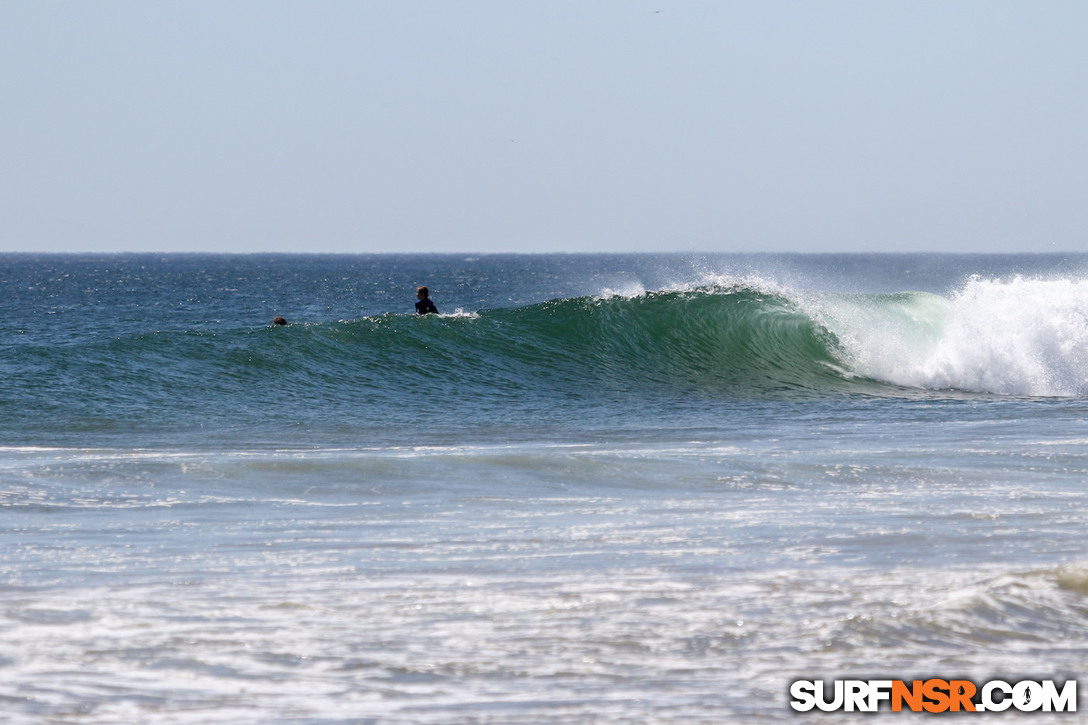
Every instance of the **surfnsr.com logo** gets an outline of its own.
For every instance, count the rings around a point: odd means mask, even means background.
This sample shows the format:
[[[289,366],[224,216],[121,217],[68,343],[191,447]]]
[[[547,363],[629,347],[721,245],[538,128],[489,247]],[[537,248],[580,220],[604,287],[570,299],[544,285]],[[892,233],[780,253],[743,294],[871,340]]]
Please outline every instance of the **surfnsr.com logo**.
[[[790,685],[791,706],[795,711],[808,712],[815,708],[822,711],[877,712],[885,702],[892,712],[905,711],[938,713],[951,712],[999,712],[1011,709],[1023,712],[1075,712],[1077,708],[1077,682],[1069,679],[1060,686],[1051,680],[1026,680],[1014,683],[994,679],[979,686],[969,680],[947,680],[934,678],[926,680],[834,680],[831,686],[821,680],[798,680]]]

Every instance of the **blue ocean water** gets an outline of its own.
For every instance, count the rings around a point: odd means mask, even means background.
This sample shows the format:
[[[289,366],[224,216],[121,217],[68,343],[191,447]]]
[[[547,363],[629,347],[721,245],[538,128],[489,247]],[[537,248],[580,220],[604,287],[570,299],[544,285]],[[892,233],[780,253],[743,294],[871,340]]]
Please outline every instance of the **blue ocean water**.
[[[482,256],[168,255],[2,255],[0,269],[0,713],[7,722],[721,723],[794,721],[788,683],[818,677],[1081,679],[1088,663],[1088,505],[1088,255],[506,255]],[[413,315],[414,289],[428,284],[440,315]]]

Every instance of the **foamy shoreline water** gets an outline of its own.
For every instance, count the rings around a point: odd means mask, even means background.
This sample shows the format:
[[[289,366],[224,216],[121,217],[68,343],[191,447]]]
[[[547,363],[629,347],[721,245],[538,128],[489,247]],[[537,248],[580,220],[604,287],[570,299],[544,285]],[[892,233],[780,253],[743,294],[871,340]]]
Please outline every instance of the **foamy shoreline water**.
[[[1088,408],[1080,393],[1079,277],[1033,257],[959,261],[958,277],[940,258],[852,258],[850,284],[828,281],[826,258],[722,261],[716,273],[782,281],[778,289],[717,289],[700,266],[688,290],[674,284],[688,260],[648,258],[440,259],[367,259],[355,279],[341,259],[165,259],[117,285],[120,259],[67,260],[69,282],[48,283],[58,260],[24,262],[44,291],[9,295],[2,325],[28,331],[0,345],[0,713],[7,722],[615,723],[799,722],[787,699],[792,679],[888,676],[1086,679],[1088,560],[1085,547]],[[1007,305],[1020,321],[1048,314],[1053,324],[1022,331],[1025,342],[1046,334],[1051,389],[931,389],[879,378],[841,350],[899,350],[885,360],[923,370],[909,355],[913,317],[958,305],[996,331]],[[441,309],[467,314],[429,320],[398,313],[344,314],[388,305],[385,291],[425,276]],[[262,299],[278,312],[310,303],[310,319],[279,330],[228,316],[260,312]],[[1003,380],[1031,382],[1018,351],[1010,348]],[[103,331],[75,324],[91,289]],[[1004,720],[1071,721],[1069,715],[1005,713]],[[1006,270],[988,281],[969,280],[982,263]],[[997,338],[964,349],[992,361]],[[539,299],[509,301],[510,289]],[[919,337],[939,322],[926,316]]]

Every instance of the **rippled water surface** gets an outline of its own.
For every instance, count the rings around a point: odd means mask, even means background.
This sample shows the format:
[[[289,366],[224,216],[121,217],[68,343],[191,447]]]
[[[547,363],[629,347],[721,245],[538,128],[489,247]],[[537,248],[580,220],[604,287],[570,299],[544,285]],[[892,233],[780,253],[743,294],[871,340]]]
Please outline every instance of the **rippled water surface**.
[[[1086,349],[1088,309],[1079,259],[1059,257],[309,257],[19,257],[5,259],[0,359],[0,716],[13,723],[359,723],[693,723],[805,721],[787,703],[792,680],[857,678],[1084,679],[1088,650]],[[410,314],[413,288],[427,282],[443,315],[423,319]],[[1073,722],[1077,715],[1009,714],[1000,719]]]

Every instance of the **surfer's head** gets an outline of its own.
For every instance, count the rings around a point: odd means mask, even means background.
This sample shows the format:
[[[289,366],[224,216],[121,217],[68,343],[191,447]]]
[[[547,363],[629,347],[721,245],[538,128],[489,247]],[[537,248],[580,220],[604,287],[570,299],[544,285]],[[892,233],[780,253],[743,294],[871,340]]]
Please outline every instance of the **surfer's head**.
[[[278,316],[273,319],[273,325],[287,325],[287,320],[283,317]]]
[[[421,286],[417,288],[417,298],[421,300],[429,298],[429,288],[425,286]]]

